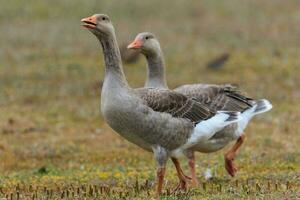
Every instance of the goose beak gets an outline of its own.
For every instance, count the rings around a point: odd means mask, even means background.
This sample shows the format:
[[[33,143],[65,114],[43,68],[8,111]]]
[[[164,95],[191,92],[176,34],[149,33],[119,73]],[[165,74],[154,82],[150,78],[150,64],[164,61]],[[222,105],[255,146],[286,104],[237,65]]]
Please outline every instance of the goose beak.
[[[137,49],[141,48],[142,44],[142,41],[140,39],[136,39],[126,47],[129,49]]]
[[[97,23],[97,18],[94,16],[90,16],[92,17],[88,17],[81,19],[82,24],[83,22],[82,26],[89,29],[96,29]]]

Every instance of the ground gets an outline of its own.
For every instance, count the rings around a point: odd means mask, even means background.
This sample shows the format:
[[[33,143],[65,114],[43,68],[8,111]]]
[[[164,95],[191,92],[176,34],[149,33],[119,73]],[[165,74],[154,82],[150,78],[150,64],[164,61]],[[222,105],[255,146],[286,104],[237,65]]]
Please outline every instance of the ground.
[[[185,2],[180,0],[154,1],[83,1],[75,0],[35,1],[31,0],[23,1],[12,0],[1,4],[0,9],[0,165],[0,196],[9,199],[25,198],[30,199],[45,199],[50,198],[75,199],[153,199],[155,175],[155,165],[152,155],[127,142],[109,128],[102,118],[100,110],[100,87],[103,76],[103,62],[99,44],[92,34],[80,27],[80,19],[95,13],[108,13],[115,25],[120,44],[124,44],[133,39],[138,32],[147,31],[154,32],[160,40],[167,65],[167,75],[169,86],[173,88],[185,83],[233,83],[238,85],[252,97],[269,99],[274,107],[272,111],[255,118],[246,129],[247,138],[236,160],[239,170],[235,178],[230,178],[224,168],[223,154],[230,145],[223,150],[212,154],[197,154],[197,171],[201,186],[190,190],[186,194],[166,195],[176,184],[176,173],[170,161],[168,165],[164,199],[243,199],[247,198],[266,199],[298,199],[300,194],[300,155],[299,151],[300,137],[299,129],[300,125],[300,65],[299,14],[300,4],[293,0],[284,1],[278,0],[268,1],[210,0]],[[134,87],[142,86],[145,79],[146,71],[144,58],[140,58],[136,64],[124,64],[125,72],[130,84]],[[206,63],[224,52],[230,55],[227,63],[218,70],[206,69]],[[211,169],[214,177],[211,181],[205,181],[203,174],[207,168]],[[184,169],[188,171],[186,159],[181,158]]]

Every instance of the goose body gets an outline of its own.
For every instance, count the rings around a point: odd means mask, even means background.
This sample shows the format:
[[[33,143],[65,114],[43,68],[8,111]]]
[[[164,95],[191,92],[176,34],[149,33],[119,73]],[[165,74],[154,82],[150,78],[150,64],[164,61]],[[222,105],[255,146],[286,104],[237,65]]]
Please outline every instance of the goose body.
[[[187,96],[168,89],[152,88],[146,88],[134,89],[130,88],[124,74],[119,49],[116,38],[114,28],[108,16],[103,14],[98,14],[82,19],[83,26],[87,28],[97,37],[101,44],[103,50],[105,65],[105,75],[102,89],[101,100],[101,111],[105,120],[113,130],[129,141],[148,151],[153,151],[156,160],[158,165],[157,178],[158,180],[157,193],[161,194],[166,162],[170,156],[178,170],[179,163],[176,159],[176,156],[191,148],[200,141],[209,140],[215,133],[224,127],[239,120],[239,112],[215,112],[211,110],[203,104]],[[181,181],[185,184],[183,175],[181,171],[177,170],[178,176]]]
[[[206,106],[211,110],[215,112],[220,110],[233,112],[231,111],[241,112],[240,120],[236,122],[224,127],[218,131],[208,140],[201,140],[190,148],[185,150],[185,155],[190,158],[193,182],[197,185],[195,174],[194,151],[197,151],[205,153],[215,152],[223,148],[232,141],[238,140],[238,143],[233,147],[234,151],[230,152],[233,156],[240,146],[244,137],[244,131],[251,119],[258,114],[269,111],[272,107],[271,103],[267,100],[264,99],[260,100],[255,100],[243,95],[234,87],[230,85],[198,84],[190,84],[188,85],[184,85],[174,89],[174,91],[185,95]],[[146,32],[137,35],[134,41],[128,45],[128,48],[135,49],[139,49],[145,56],[147,60],[147,65],[148,73],[145,85],[146,88],[152,87],[163,88],[168,88],[165,76],[165,68],[163,55],[158,41],[152,33]],[[233,158],[228,158],[225,154],[225,165],[227,170],[230,175],[234,176],[236,170],[232,162]]]

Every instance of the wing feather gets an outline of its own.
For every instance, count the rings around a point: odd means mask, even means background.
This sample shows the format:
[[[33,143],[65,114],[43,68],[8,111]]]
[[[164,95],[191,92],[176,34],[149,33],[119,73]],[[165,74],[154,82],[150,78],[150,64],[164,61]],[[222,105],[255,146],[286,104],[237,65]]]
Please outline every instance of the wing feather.
[[[169,90],[165,89],[153,88],[140,88],[135,90],[138,95],[144,102],[144,103],[155,111],[170,114],[174,117],[179,118],[185,118],[190,120],[191,122],[196,123],[209,118],[215,115],[215,112],[210,109],[202,103],[197,101],[193,98],[190,98],[182,94]]]
[[[232,111],[237,111],[242,112],[249,108],[253,106],[254,100],[242,94],[235,86],[229,85],[223,85],[201,84],[194,84],[190,85],[186,85],[176,88],[174,91],[181,93],[189,97],[197,100],[197,101],[206,105],[215,112],[219,110]]]

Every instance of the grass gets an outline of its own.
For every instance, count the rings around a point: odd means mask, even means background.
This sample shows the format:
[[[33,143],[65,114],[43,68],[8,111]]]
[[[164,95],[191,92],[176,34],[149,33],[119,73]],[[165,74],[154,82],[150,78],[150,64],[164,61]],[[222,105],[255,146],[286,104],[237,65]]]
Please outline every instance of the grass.
[[[215,83],[234,83],[240,85],[250,96],[270,99],[275,107],[272,111],[254,119],[247,129],[247,138],[236,161],[239,169],[236,177],[232,179],[226,173],[224,167],[223,154],[230,145],[224,150],[211,154],[197,154],[197,170],[201,185],[185,194],[167,195],[160,199],[243,199],[247,198],[262,199],[296,199],[300,194],[300,157],[298,145],[300,141],[299,130],[300,126],[299,79],[300,70],[299,27],[299,3],[293,0],[285,1],[276,0],[270,1],[192,1],[187,4],[178,0],[172,1],[172,9],[169,1],[95,1],[25,1],[12,0],[0,6],[0,147],[0,197],[8,199],[17,199],[18,193],[20,199],[60,199],[102,199],[151,199],[155,177],[155,165],[152,155],[127,142],[111,130],[105,123],[100,113],[100,82],[103,78],[103,64],[99,45],[91,34],[80,27],[80,19],[94,13],[108,13],[114,22],[120,43],[125,43],[134,38],[135,34],[142,31],[152,31],[160,38],[166,59],[168,82],[171,88],[186,83],[200,82]],[[130,84],[135,87],[143,86],[145,78],[145,61],[141,58],[138,63],[124,66]],[[230,52],[229,62],[220,71],[213,71],[205,68],[206,63],[223,52]],[[169,162],[165,194],[177,184],[174,167]],[[205,181],[202,174],[208,166],[216,177],[210,181]],[[184,170],[188,169],[186,160],[182,159]]]

